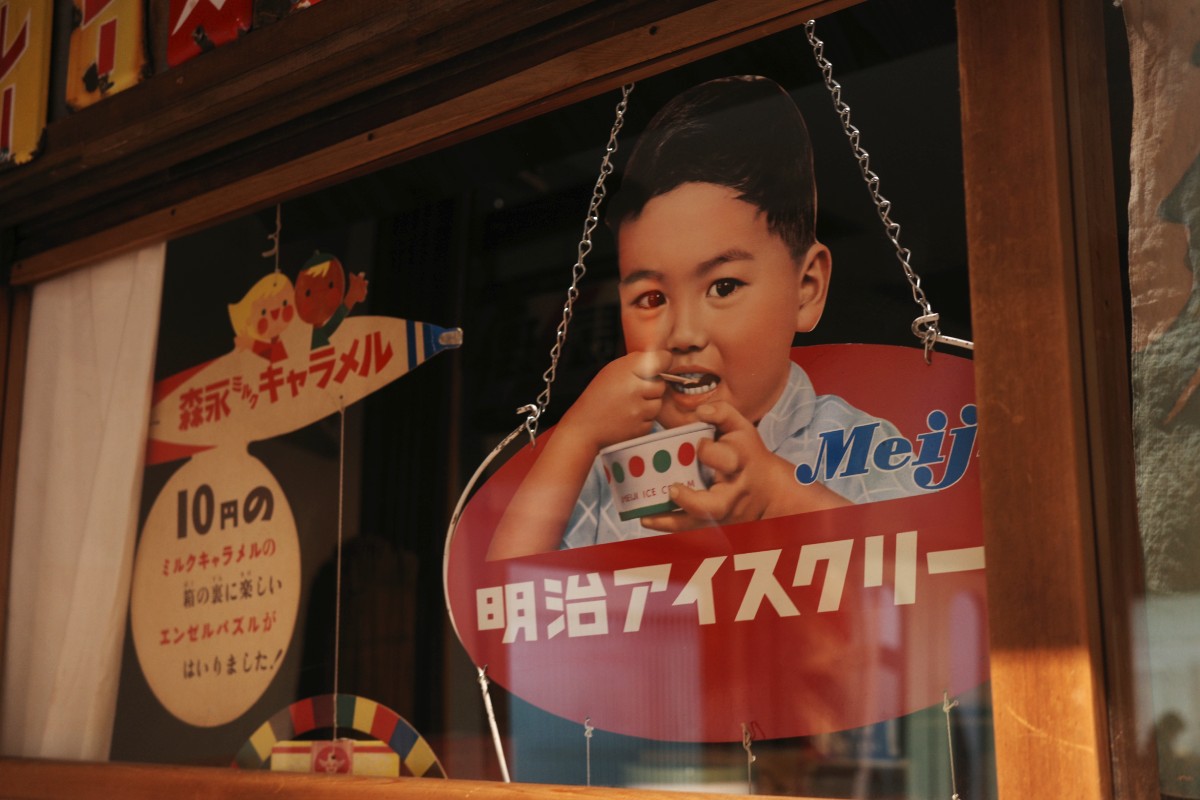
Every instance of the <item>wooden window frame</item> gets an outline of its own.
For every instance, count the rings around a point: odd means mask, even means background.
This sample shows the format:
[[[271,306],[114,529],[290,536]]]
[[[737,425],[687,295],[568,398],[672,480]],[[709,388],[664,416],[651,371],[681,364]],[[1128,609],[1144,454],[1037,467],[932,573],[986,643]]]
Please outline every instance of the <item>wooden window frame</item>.
[[[1138,746],[1133,671],[1140,554],[1135,521],[1127,368],[1108,121],[1101,5],[1087,0],[957,0],[968,245],[978,401],[996,753],[1000,797],[1157,798],[1154,756]],[[193,231],[509,124],[854,4],[855,0],[694,0],[512,3],[499,0],[348,0],[321,4],[265,30],[253,47],[221,48],[48,127],[45,153],[30,165],[0,174],[0,304],[5,310],[0,343],[0,650],[3,655],[21,396],[32,284],[115,253]],[[0,759],[0,785],[10,797],[161,797],[199,780],[212,797],[351,797],[369,791],[380,797],[678,797],[673,793],[409,779],[326,780],[214,769]]]

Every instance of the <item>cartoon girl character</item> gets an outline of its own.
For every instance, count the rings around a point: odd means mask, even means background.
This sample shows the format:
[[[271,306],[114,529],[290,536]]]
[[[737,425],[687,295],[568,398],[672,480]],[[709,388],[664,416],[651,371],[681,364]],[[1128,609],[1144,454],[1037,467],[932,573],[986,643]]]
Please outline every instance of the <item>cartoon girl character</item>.
[[[313,332],[311,346],[314,350],[328,345],[330,337],[355,305],[365,299],[367,291],[367,281],[362,274],[351,274],[349,289],[345,288],[345,273],[339,259],[326,253],[316,252],[301,269],[296,279],[295,292],[296,311],[301,319],[313,326]]]
[[[234,332],[235,351],[249,349],[272,362],[280,361],[288,356],[280,337],[296,313],[294,291],[291,281],[282,273],[271,273],[254,284],[241,300],[227,307]]]

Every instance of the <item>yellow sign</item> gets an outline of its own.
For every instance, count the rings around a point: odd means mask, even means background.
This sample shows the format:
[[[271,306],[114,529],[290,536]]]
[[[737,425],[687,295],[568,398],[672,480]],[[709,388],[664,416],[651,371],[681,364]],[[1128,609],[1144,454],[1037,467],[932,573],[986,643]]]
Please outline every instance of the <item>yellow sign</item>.
[[[78,109],[88,106],[105,97],[128,88],[139,82],[146,62],[143,37],[144,15],[142,0],[73,0],[75,24],[70,40],[66,101],[71,108]]]
[[[52,4],[41,0],[0,0],[0,162],[26,163],[36,154],[46,121],[52,16]]]

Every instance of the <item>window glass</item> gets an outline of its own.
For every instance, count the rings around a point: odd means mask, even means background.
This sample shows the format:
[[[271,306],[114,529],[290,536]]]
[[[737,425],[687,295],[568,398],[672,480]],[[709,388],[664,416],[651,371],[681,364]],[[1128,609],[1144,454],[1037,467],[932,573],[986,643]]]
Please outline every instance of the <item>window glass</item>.
[[[1160,784],[1164,796],[1200,798],[1200,747],[1197,736],[1200,708],[1196,692],[1200,635],[1195,623],[1199,586],[1196,579],[1195,488],[1197,416],[1195,358],[1196,343],[1194,275],[1200,262],[1197,252],[1200,167],[1193,138],[1186,133],[1194,124],[1200,74],[1199,27],[1172,4],[1159,2],[1126,3],[1119,18],[1111,19],[1110,41],[1118,64],[1111,82],[1116,125],[1118,185],[1127,199],[1128,265],[1132,357],[1131,364],[1138,512],[1145,571],[1145,590],[1136,619],[1144,620],[1139,646],[1137,678],[1144,746],[1157,752]],[[1129,153],[1129,170],[1120,160]]]
[[[541,390],[619,93],[609,93],[280,205],[279,259],[271,254],[275,207],[169,243],[156,376],[162,434],[145,471],[140,549],[158,524],[161,551],[138,568],[112,747],[114,760],[367,770],[391,757],[365,741],[378,738],[400,755],[405,774],[496,779],[503,777],[478,679],[484,663],[505,766],[516,781],[838,797],[996,796],[987,661],[981,562],[941,570],[922,527],[852,531],[823,527],[804,579],[803,533],[789,515],[661,537],[662,561],[621,561],[627,541],[574,552],[520,553],[471,567],[462,593],[445,558],[447,527],[464,486]],[[923,363],[911,325],[920,312],[800,27],[641,81],[630,97],[608,188],[540,432],[585,413],[600,368],[641,349],[681,353],[651,370],[658,405],[686,410],[663,425],[693,421],[689,396],[721,386],[757,441],[783,392],[798,392],[792,360],[850,343],[899,348]],[[970,339],[953,4],[874,2],[822,19],[817,27],[916,269],[947,335]],[[718,78],[765,75],[806,122],[816,177],[815,232],[792,240],[750,183],[734,191],[704,170],[639,199],[624,169],[659,110],[683,93]],[[842,440],[813,438],[824,459],[809,470],[887,472],[888,484],[846,480],[837,504],[875,499],[886,512],[948,479],[958,442],[968,480],[973,480],[973,405],[943,405],[931,380],[932,404],[895,436],[885,413],[846,412]],[[820,626],[829,639],[797,660],[796,676],[822,670],[833,679],[778,696],[789,675],[763,647],[767,624]],[[693,620],[676,645],[648,644],[663,662],[644,673],[626,635],[643,600],[647,621],[678,599]],[[903,394],[927,374],[892,363],[886,386],[855,373],[866,398]],[[795,540],[729,551],[727,564],[703,549],[724,532],[787,536]],[[514,645],[590,646],[586,651],[513,649],[511,663],[480,662],[475,642],[509,637]],[[851,571],[841,573],[862,617],[823,605],[843,544]],[[512,471],[519,440],[484,471],[467,514]],[[714,625],[742,632],[717,649],[704,635],[703,586],[716,586]],[[663,339],[662,315],[695,313],[691,342]],[[969,353],[939,346],[936,363],[970,380]],[[797,297],[783,344],[769,350],[787,292]],[[921,553],[914,600],[901,600],[900,573]],[[654,373],[674,370],[700,388],[668,391]],[[780,133],[769,119],[744,130],[768,146]],[[730,354],[722,363],[698,356],[720,338]],[[719,323],[729,306],[748,297],[762,303]],[[862,454],[846,435],[891,444]],[[711,677],[743,653],[734,681]],[[981,557],[981,541],[939,547]],[[340,735],[360,741],[352,754],[327,744]],[[821,295],[821,314],[804,318],[812,294]],[[574,715],[575,699],[590,697],[597,707]],[[975,676],[936,686],[928,675]],[[836,682],[839,673],[871,676],[865,683]],[[910,468],[930,447],[924,478]],[[304,399],[303,412],[280,411],[294,398]],[[652,568],[667,566],[660,595]],[[783,708],[746,716],[740,708]],[[829,249],[812,261],[814,241]]]

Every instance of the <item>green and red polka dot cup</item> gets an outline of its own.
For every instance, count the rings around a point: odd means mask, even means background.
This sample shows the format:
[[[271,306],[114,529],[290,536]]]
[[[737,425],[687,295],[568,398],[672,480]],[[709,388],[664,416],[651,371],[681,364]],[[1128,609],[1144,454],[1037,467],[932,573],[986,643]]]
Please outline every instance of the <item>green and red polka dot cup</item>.
[[[600,458],[621,520],[636,519],[647,515],[673,511],[679,507],[669,499],[669,487],[676,483],[698,489],[708,488],[707,471],[703,469],[697,458],[700,440],[714,438],[715,427],[706,423],[695,423],[661,431],[613,445],[600,451]]]

